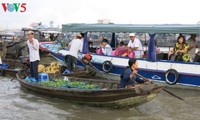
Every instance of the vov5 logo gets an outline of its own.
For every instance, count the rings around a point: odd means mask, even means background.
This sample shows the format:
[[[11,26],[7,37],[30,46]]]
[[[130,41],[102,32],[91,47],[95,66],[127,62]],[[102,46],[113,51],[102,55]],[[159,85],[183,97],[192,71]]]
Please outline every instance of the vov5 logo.
[[[11,12],[25,12],[26,10],[26,3],[1,3],[1,4],[3,8],[4,12],[8,12],[6,11]]]

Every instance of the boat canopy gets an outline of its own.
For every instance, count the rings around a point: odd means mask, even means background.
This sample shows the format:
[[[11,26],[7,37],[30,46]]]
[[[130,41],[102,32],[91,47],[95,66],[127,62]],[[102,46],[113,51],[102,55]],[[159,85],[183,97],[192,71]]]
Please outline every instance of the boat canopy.
[[[50,34],[61,34],[61,32],[57,31],[40,31],[41,33]]]
[[[29,28],[22,28],[21,31],[29,31],[38,32],[38,30],[37,29]]]
[[[134,32],[145,33],[149,33],[153,34],[154,33],[183,33],[190,34],[188,33],[199,34],[200,32],[200,24],[63,24],[62,27],[62,32]]]

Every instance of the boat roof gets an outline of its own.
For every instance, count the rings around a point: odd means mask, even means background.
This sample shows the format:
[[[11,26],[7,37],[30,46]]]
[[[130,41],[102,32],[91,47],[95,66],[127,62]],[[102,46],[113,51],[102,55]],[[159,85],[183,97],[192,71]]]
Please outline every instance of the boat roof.
[[[58,31],[54,31],[50,30],[52,31],[42,31],[40,32],[49,34],[51,33],[52,34],[60,34],[62,33]]]
[[[37,32],[38,30],[37,29],[29,28],[22,28],[21,31],[32,31]]]
[[[118,32],[116,33],[123,32],[130,32],[147,33],[183,33],[190,34],[188,33],[199,34],[200,32],[200,24],[63,24],[62,27],[62,32]]]

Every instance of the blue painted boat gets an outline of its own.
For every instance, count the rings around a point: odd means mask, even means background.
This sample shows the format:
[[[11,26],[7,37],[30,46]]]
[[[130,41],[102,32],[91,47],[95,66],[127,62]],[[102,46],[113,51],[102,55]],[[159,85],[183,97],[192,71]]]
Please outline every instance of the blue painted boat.
[[[120,32],[127,32],[144,33],[148,33],[150,37],[150,41],[148,47],[147,58],[142,58],[138,59],[139,68],[138,71],[141,75],[159,82],[166,82],[171,85],[176,84],[176,83],[181,85],[188,86],[195,86],[200,87],[200,76],[199,72],[200,68],[200,62],[181,62],[169,60],[157,59],[156,56],[154,40],[155,34],[165,33],[182,34],[200,34],[200,25],[142,25],[120,24],[103,24],[105,25],[99,24],[67,24],[62,26],[62,32],[85,32],[86,36],[88,32],[113,32],[113,37],[111,43],[114,48],[116,45],[115,33]],[[91,53],[92,57],[92,61],[91,62],[98,70],[106,72],[111,75],[115,75],[119,76],[123,70],[128,64],[129,58],[112,56],[99,55],[95,53]],[[57,53],[51,52],[52,56],[58,60],[64,63],[65,61],[65,57],[69,52],[66,50],[61,50]],[[84,43],[85,49],[84,53],[80,53],[79,58],[80,59],[85,55],[83,54],[88,52],[87,37],[84,37]],[[78,62],[79,67],[84,65],[80,62]],[[109,63],[108,65],[108,61],[110,61]]]

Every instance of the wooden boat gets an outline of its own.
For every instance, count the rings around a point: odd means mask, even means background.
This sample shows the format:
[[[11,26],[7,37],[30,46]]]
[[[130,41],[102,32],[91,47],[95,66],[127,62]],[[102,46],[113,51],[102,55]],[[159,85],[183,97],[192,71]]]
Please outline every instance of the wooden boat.
[[[19,73],[19,69],[20,70],[24,67],[20,60],[8,59],[3,59],[2,62],[7,66],[5,66],[2,68],[0,68],[0,75],[3,76],[15,76],[18,71]]]
[[[69,77],[67,78],[71,81],[78,81],[95,84],[97,84],[101,87],[98,89],[88,89],[68,88],[50,87],[42,85],[41,84],[28,82],[24,79],[26,76],[23,71],[21,71],[16,75],[22,89],[25,89],[36,93],[54,97],[64,99],[70,102],[75,103],[91,106],[99,107],[120,108],[135,106],[142,104],[151,100],[156,97],[158,93],[162,90],[162,87],[154,84],[144,84],[140,86],[141,87],[126,89],[128,88],[119,89],[118,86],[119,86],[118,81],[114,80],[95,79],[81,78]]]

